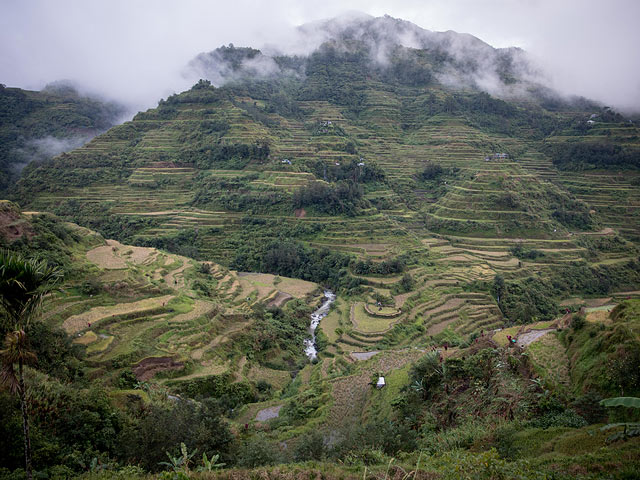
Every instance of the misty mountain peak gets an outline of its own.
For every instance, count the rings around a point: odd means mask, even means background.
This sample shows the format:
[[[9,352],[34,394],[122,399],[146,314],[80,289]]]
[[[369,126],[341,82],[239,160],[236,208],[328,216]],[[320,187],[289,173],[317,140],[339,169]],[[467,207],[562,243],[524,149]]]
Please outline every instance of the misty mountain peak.
[[[524,51],[515,48],[497,49],[472,35],[453,31],[435,32],[420,27],[411,22],[389,16],[375,17],[357,12],[353,12],[334,18],[305,24],[296,28],[294,47],[278,46],[265,47],[263,51],[248,47],[222,47],[207,53],[201,53],[188,64],[188,74],[198,78],[206,78],[216,85],[244,79],[262,79],[286,76],[305,76],[310,62],[317,61],[319,52],[328,61],[337,61],[346,56],[358,56],[361,60],[358,68],[363,68],[371,75],[380,74],[383,81],[390,81],[391,77],[414,77],[413,71],[419,71],[419,79],[409,82],[414,85],[434,82],[451,88],[481,90],[497,96],[506,97],[525,96],[532,84],[541,83],[538,70]]]

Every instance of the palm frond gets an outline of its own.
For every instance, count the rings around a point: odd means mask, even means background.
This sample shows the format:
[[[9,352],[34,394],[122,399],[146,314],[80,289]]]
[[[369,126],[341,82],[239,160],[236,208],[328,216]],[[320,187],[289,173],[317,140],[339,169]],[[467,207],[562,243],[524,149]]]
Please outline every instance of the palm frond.
[[[18,254],[5,250],[0,250],[0,306],[6,313],[9,319],[13,324],[10,328],[18,329],[18,325],[26,326],[39,310],[45,295],[54,290],[62,277],[62,272],[59,268],[49,265],[46,261],[34,259],[28,260]]]

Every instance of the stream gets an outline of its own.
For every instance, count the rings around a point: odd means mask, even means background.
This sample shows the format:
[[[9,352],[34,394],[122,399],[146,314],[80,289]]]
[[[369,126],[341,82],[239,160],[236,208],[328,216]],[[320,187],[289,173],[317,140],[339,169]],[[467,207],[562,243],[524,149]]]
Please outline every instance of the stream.
[[[331,304],[335,301],[336,295],[329,290],[324,290],[324,297],[325,299],[320,307],[310,315],[311,319],[311,322],[309,330],[312,338],[304,340],[304,347],[305,353],[311,361],[317,358],[317,350],[315,344],[316,338],[315,331],[320,322],[329,312]]]

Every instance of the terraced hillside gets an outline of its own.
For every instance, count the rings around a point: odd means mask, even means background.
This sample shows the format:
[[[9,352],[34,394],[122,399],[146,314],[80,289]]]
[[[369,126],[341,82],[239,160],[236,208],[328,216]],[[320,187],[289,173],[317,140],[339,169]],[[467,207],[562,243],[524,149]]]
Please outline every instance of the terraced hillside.
[[[605,448],[606,435],[589,424],[604,421],[601,397],[639,392],[637,321],[640,284],[638,127],[610,110],[584,100],[568,101],[514,74],[514,53],[479,46],[492,55],[503,90],[501,99],[481,91],[473,80],[479,65],[450,55],[451,31],[411,48],[394,45],[388,64],[371,63],[376,36],[347,29],[307,57],[267,56],[256,50],[230,46],[196,57],[204,71],[225,61],[226,85],[216,88],[206,79],[77,148],[26,172],[11,194],[18,205],[0,201],[0,245],[26,256],[36,255],[63,269],[64,287],[44,299],[44,324],[50,337],[61,327],[82,354],[83,378],[74,378],[81,399],[88,383],[105,389],[106,402],[127,425],[114,427],[109,446],[87,447],[79,470],[98,461],[95,451],[153,471],[182,442],[242,467],[288,460],[338,458],[344,468],[385,462],[389,475],[394,456],[416,465],[468,449],[482,472],[510,477],[534,465],[565,478],[607,462],[631,469],[637,465],[637,443]],[[46,398],[60,377],[32,372],[30,380]],[[313,315],[327,289],[337,294],[325,317]],[[305,355],[312,318],[321,321],[312,336],[318,357]],[[255,70],[256,57],[280,72],[266,77]],[[48,417],[37,427],[57,439]],[[455,88],[444,79],[453,73],[459,77]],[[412,476],[398,466],[393,478]],[[458,479],[460,456],[450,477]]]
[[[302,344],[307,335],[308,319],[305,314],[298,327],[287,332],[291,351],[278,347],[279,337],[273,336],[271,345],[263,348],[268,362],[259,355],[260,347],[250,361],[239,345],[251,341],[267,327],[255,309],[276,308],[288,313],[289,305],[302,300],[311,306],[317,302],[320,289],[315,283],[263,274],[241,274],[210,262],[198,262],[186,257],[162,252],[154,248],[129,246],[113,240],[105,240],[99,234],[70,223],[63,223],[50,215],[33,212],[21,214],[13,204],[3,201],[0,205],[2,243],[29,251],[38,248],[43,252],[51,252],[52,260],[68,272],[64,288],[46,298],[44,320],[53,328],[60,327],[73,338],[73,342],[85,346],[91,376],[102,376],[104,381],[117,381],[123,370],[132,372],[139,381],[146,381],[157,375],[175,371],[170,377],[175,384],[202,377],[227,374],[237,381],[246,381],[257,377],[271,379],[273,384],[282,386],[289,375],[278,363],[280,357],[291,364],[304,363]],[[46,237],[48,245],[34,244]]]
[[[452,60],[426,40],[421,50],[397,46],[397,54],[406,59],[405,75],[368,62],[370,44],[345,32],[306,58],[269,57],[282,72],[273,78],[256,76],[247,60],[263,54],[256,50],[225,47],[197,58],[206,74],[208,56],[227,63],[232,76],[224,87],[216,88],[204,80],[73,151],[25,175],[13,195],[24,208],[51,212],[125,243],[158,248],[239,270],[293,276],[337,289],[343,298],[326,335],[332,339],[332,352],[420,345],[435,337],[457,339],[514,322],[523,323],[555,317],[563,300],[637,290],[640,283],[637,241],[638,128],[615,112],[588,102],[574,103],[560,99],[519,78],[512,79],[528,96],[495,98],[467,83],[454,89],[438,79],[451,67]]]

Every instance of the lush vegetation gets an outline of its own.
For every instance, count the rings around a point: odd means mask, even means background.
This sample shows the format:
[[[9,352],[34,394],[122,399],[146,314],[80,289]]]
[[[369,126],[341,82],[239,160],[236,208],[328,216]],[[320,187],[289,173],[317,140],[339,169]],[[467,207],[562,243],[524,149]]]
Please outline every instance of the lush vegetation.
[[[0,202],[0,246],[23,260],[63,274],[60,291],[34,291],[43,308],[24,326],[8,302],[17,292],[2,288],[1,333],[6,342],[0,353],[17,389],[0,388],[0,478],[24,478],[24,425],[28,425],[34,478],[321,478],[527,478],[632,478],[638,470],[638,439],[631,435],[637,411],[602,399],[638,396],[640,253],[640,176],[637,171],[638,129],[619,114],[583,99],[568,102],[520,77],[517,51],[492,49],[478,40],[447,31],[413,49],[395,45],[388,39],[407,25],[386,17],[335,31],[333,37],[309,56],[270,56],[251,48],[227,46],[197,57],[190,65],[208,78],[97,137],[84,146],[26,168],[11,193],[17,204]],[[5,111],[24,120],[12,124],[13,133],[28,131],[43,114],[59,127],[99,123],[90,104],[84,123],[27,105],[46,94],[4,89]],[[87,100],[48,92],[47,106],[75,112]],[[452,38],[485,53],[491,61],[451,54]],[[499,96],[481,91],[484,63],[494,65]],[[313,337],[316,356],[304,353]]]
[[[558,168],[568,170],[583,170],[603,168],[638,168],[640,165],[640,153],[635,149],[614,144],[606,143],[587,142],[583,143],[570,143],[559,143],[549,147],[548,152],[552,158],[554,163]]]
[[[40,92],[27,91],[16,88],[10,88],[0,85],[0,191],[5,191],[17,177],[21,169],[31,162],[41,163],[62,152],[79,146],[97,134],[111,127],[124,112],[123,107],[113,103],[108,103],[80,95],[73,87],[62,84],[52,84]]]

